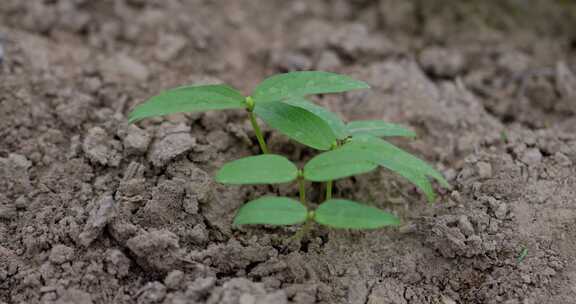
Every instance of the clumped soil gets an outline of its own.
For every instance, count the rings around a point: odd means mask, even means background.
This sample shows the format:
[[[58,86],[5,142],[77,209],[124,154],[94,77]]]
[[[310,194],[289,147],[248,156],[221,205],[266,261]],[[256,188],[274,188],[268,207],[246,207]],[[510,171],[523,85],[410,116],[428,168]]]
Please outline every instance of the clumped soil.
[[[223,1],[63,0],[41,1],[1,0],[0,31],[3,54],[0,70],[0,303],[245,303],[380,303],[403,304],[504,303],[508,304],[575,303],[576,296],[576,7],[572,1],[495,1],[361,0],[303,1],[259,0]],[[169,116],[127,126],[126,116],[131,108],[159,90],[189,83],[229,83],[247,92],[261,79],[278,71],[318,69],[349,74],[372,85],[373,90],[318,97],[317,101],[349,119],[382,119],[407,125],[418,132],[418,139],[393,141],[435,165],[449,180],[454,188],[440,191],[438,202],[428,205],[416,189],[395,175],[382,171],[336,182],[336,196],[357,199],[394,212],[404,219],[402,228],[362,232],[316,229],[300,244],[286,242],[296,228],[230,228],[235,210],[245,201],[268,192],[295,196],[294,186],[266,187],[225,187],[212,181],[214,171],[227,161],[259,152],[244,112],[227,112]],[[315,153],[266,130],[272,149],[297,161]],[[314,188],[309,195],[320,198],[320,188]]]

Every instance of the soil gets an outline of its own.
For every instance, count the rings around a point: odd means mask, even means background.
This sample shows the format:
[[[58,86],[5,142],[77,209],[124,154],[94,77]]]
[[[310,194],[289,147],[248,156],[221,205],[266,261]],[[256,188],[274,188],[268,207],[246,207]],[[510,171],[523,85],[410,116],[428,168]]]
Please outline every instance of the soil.
[[[423,304],[486,303],[527,304],[576,302],[576,3],[548,0],[521,1],[337,0],[312,1],[250,0],[229,1],[59,0],[41,1],[1,0],[0,15],[0,303],[224,303],[228,304],[301,303]],[[248,93],[261,79],[279,71],[316,69],[345,73],[372,84],[373,90],[318,97],[317,101],[349,119],[382,119],[410,126],[420,135],[415,141],[393,140],[397,144],[432,163],[451,181],[452,190],[440,190],[438,202],[429,205],[414,187],[385,170],[336,182],[335,195],[367,202],[402,216],[403,227],[364,232],[316,228],[300,244],[287,241],[297,228],[231,228],[231,219],[241,203],[269,192],[296,196],[294,184],[277,187],[229,187],[216,184],[211,176],[224,162],[259,152],[245,113],[230,111],[156,118],[128,127],[125,117],[131,108],[162,89],[193,83],[228,83]],[[265,129],[272,150],[298,161],[315,153]],[[321,188],[314,184],[310,196],[319,199]]]

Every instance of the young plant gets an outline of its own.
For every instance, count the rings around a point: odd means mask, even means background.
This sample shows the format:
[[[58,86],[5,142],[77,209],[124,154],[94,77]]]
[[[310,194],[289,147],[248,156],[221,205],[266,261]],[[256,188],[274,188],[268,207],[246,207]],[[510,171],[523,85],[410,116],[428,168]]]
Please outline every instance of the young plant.
[[[369,172],[381,166],[399,174],[419,188],[431,202],[436,198],[430,179],[435,179],[444,187],[450,187],[443,176],[423,161],[382,139],[389,136],[414,137],[414,132],[398,125],[375,120],[344,122],[335,114],[307,100],[306,95],[333,93],[370,88],[367,84],[344,75],[315,71],[303,71],[275,75],[265,80],[256,87],[251,96],[244,97],[240,92],[226,85],[210,85],[181,87],[166,91],[138,106],[129,114],[129,122],[133,123],[143,118],[184,112],[198,112],[212,110],[243,109],[247,111],[258,142],[263,155],[246,157],[226,164],[217,172],[216,181],[226,184],[273,184],[297,181],[299,190],[299,201],[284,197],[265,196],[249,202],[241,207],[234,220],[235,225],[255,224],[290,225],[305,223],[304,231],[314,222],[334,228],[373,229],[391,225],[399,225],[400,221],[396,216],[376,208],[348,200],[332,198],[333,180]],[[270,126],[293,140],[322,152],[309,161],[300,169],[285,157],[270,153],[256,117],[260,118]],[[326,182],[326,196],[324,201],[314,210],[306,200],[306,182]]]

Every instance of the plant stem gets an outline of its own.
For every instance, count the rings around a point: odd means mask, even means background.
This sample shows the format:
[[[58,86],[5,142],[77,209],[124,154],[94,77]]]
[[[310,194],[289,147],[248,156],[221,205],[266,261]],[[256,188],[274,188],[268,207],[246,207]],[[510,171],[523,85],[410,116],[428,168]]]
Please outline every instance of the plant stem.
[[[313,220],[308,219],[300,228],[289,240],[292,241],[299,241],[307,234],[310,229],[312,225]]]
[[[333,180],[331,180],[326,182],[326,189],[325,200],[330,200],[332,197],[333,184]],[[339,147],[339,142],[337,141],[334,143],[333,143],[330,150],[333,150]]]
[[[326,191],[325,200],[330,200],[332,197],[333,181],[331,180],[326,183]]]
[[[310,229],[315,217],[315,212],[309,209],[305,200],[305,195],[304,178],[302,170],[299,170],[298,175],[298,179],[300,194],[300,199],[308,211],[307,213],[306,220],[304,224],[290,239],[290,241],[301,241],[302,237],[306,235]]]
[[[301,203],[305,206],[307,206],[306,199],[305,182],[303,176],[299,175],[298,179],[299,191],[300,199]]]
[[[256,118],[255,114],[251,111],[249,111],[250,120],[256,136],[262,152],[264,154],[268,154],[269,152],[267,145],[264,139]]]

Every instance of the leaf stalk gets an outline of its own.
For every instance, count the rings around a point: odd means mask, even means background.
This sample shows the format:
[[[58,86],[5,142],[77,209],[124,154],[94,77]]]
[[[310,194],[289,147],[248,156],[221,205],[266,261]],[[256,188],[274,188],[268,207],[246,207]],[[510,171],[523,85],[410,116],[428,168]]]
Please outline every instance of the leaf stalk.
[[[326,201],[332,199],[333,181],[334,180],[331,180],[326,182],[326,190],[325,199]],[[330,150],[334,150],[339,147],[339,142],[337,141],[333,143]]]
[[[326,191],[325,200],[329,200],[332,199],[333,180],[329,180],[331,181],[326,182]]]
[[[250,120],[256,136],[261,150],[263,154],[269,154],[269,151],[266,143],[263,136],[260,128],[257,121],[254,113],[253,112],[249,112]]]
[[[255,103],[252,97],[248,96],[250,97],[246,97],[246,101],[247,110],[249,113],[250,121],[258,141],[261,150],[263,154],[269,154],[269,150],[266,143],[258,123],[255,115],[254,112]]]
[[[303,205],[307,207],[306,197],[305,182],[302,170],[299,170],[298,178],[299,192],[300,201]]]

